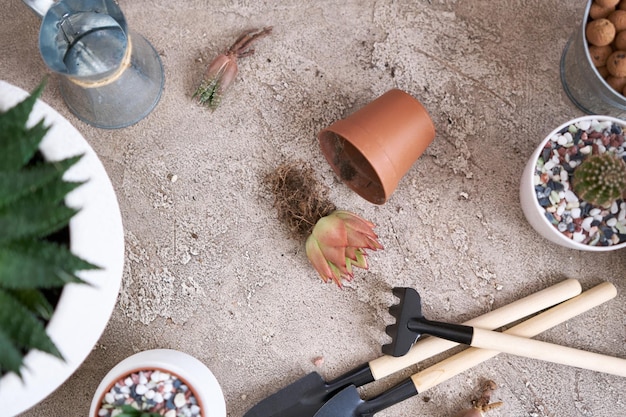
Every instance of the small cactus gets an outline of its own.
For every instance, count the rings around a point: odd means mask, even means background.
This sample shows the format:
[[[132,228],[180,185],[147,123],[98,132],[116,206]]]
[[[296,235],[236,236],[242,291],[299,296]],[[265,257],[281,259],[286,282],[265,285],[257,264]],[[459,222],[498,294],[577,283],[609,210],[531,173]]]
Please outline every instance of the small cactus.
[[[608,208],[616,200],[623,197],[623,195],[626,190],[626,164],[622,158],[612,153],[607,152],[602,154],[592,155],[586,158],[574,172],[574,177],[572,182],[573,190],[579,197],[594,205]]]

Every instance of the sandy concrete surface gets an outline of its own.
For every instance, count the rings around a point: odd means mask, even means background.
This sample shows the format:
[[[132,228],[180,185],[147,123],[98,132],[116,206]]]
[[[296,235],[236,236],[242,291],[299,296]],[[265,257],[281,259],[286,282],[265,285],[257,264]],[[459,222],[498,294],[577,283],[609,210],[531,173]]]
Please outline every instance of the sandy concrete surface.
[[[543,340],[626,358],[626,258],[623,251],[600,254],[563,249],[541,238],[527,223],[519,206],[518,187],[525,162],[541,139],[559,124],[582,114],[562,91],[558,64],[566,41],[581,22],[584,1],[529,0],[299,1],[119,0],[131,28],[147,37],[161,54],[167,82],[159,105],[148,117],[132,127],[112,131],[96,129],[79,121],[64,105],[54,76],[42,97],[77,127],[102,159],[118,195],[126,231],[126,269],[117,306],[104,335],[85,362],[59,390],[21,417],[86,416],[93,392],[104,374],[120,360],[138,351],[154,348],[174,348],[192,354],[209,366],[223,387],[229,416],[237,417],[268,395],[313,370],[330,379],[381,354],[394,286],[412,286],[423,293],[425,314],[434,320],[464,321],[568,278],[580,279],[585,290],[605,280],[618,286],[618,298],[541,335]],[[488,416],[558,416],[613,417],[626,415],[626,379],[503,354],[420,395],[379,413],[380,417],[406,416],[446,417],[467,406],[482,380],[493,379],[500,387],[492,398],[505,403]],[[412,94],[427,107],[437,128],[437,138],[404,178],[390,200],[382,206],[372,205],[347,188],[334,174],[318,149],[316,132],[395,86]],[[290,238],[272,206],[272,197],[262,185],[263,176],[282,162],[310,161],[321,183],[329,187],[332,202],[372,220],[386,250],[370,254],[370,271],[357,271],[354,281],[342,290],[321,281],[307,261],[301,241]],[[40,21],[20,0],[5,0],[0,18],[0,78],[30,91],[47,71],[36,46]],[[190,98],[208,62],[245,29],[273,25],[273,34],[256,44],[256,54],[240,61],[240,75],[215,113],[198,106]],[[366,387],[362,395],[372,397],[433,360]]]

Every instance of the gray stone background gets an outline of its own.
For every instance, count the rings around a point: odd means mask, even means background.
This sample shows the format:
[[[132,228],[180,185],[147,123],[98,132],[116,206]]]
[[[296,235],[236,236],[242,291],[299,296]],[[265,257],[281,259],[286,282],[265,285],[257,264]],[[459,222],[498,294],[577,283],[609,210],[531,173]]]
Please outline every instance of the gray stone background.
[[[237,417],[263,398],[314,369],[329,379],[380,355],[380,345],[387,342],[383,327],[393,320],[387,313],[393,285],[411,286],[423,292],[427,318],[461,322],[568,278],[580,279],[585,289],[606,280],[618,286],[618,298],[539,336],[543,340],[626,358],[624,252],[584,253],[555,246],[539,236],[526,221],[519,206],[518,190],[521,172],[534,147],[556,126],[581,114],[562,91],[558,66],[564,44],[582,21],[585,1],[517,0],[318,1],[119,0],[131,28],[147,37],[161,54],[167,82],[160,104],[148,117],[132,127],[111,131],[93,128],[77,120],[65,106],[53,76],[42,98],[76,125],[104,163],[119,197],[126,235],[126,267],[118,303],[105,334],[82,366],[58,391],[21,417],[86,416],[95,387],[113,365],[135,352],[153,348],[175,348],[194,355],[208,365],[223,386],[229,416]],[[480,382],[490,377],[501,387],[493,397],[506,403],[489,416],[576,416],[613,417],[626,414],[625,379],[503,354],[418,396],[378,414],[382,417],[417,415],[443,417],[467,407]],[[437,138],[404,178],[387,204],[374,207],[340,183],[318,150],[316,132],[395,86],[412,94],[427,107],[437,128]],[[354,281],[343,290],[321,282],[305,257],[303,243],[288,237],[272,206],[272,197],[262,186],[262,176],[283,161],[309,161],[336,205],[374,221],[385,250],[370,254],[370,271],[358,271]],[[40,21],[20,0],[7,0],[0,15],[0,78],[30,91],[47,71],[36,46]],[[274,34],[256,44],[256,55],[240,60],[240,75],[215,113],[197,106],[190,98],[207,64],[245,29],[274,25]],[[433,361],[368,386],[363,393],[372,396]],[[321,367],[313,364],[315,357],[324,357]]]

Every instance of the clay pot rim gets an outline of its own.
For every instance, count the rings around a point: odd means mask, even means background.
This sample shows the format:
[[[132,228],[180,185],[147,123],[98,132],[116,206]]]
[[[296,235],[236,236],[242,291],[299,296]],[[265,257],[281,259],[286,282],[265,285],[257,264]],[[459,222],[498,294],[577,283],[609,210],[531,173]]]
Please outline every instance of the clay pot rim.
[[[128,371],[124,371],[118,374],[104,389],[98,399],[98,404],[101,405],[107,393],[109,393],[111,389],[119,380],[124,379],[134,373],[138,373],[144,371],[157,371],[167,373],[173,375],[180,380],[187,386],[194,396],[196,398],[197,404],[200,408],[200,412],[199,417],[207,417],[204,405],[201,398],[198,394],[195,386],[189,383],[186,377],[182,377],[178,372],[172,371],[162,366],[139,366]],[[94,412],[93,417],[98,417],[98,413],[99,407]]]

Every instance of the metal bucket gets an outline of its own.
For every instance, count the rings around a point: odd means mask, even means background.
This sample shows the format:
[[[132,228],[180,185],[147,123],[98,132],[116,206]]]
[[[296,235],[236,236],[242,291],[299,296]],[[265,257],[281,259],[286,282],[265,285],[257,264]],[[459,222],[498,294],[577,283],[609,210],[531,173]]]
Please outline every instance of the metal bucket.
[[[78,118],[96,127],[109,129],[126,127],[137,122],[149,114],[159,101],[164,85],[163,67],[157,52],[145,38],[128,29],[125,18],[116,0],[22,0],[42,18],[39,40],[40,52],[48,68],[60,76],[61,93],[68,107]]]
[[[564,49],[560,66],[561,80],[565,91],[574,104],[587,114],[595,114],[606,115],[626,119],[626,97],[614,90],[602,77],[592,62],[585,34],[585,28],[589,18],[589,13],[593,0],[589,0],[586,7],[582,24],[569,40]]]

